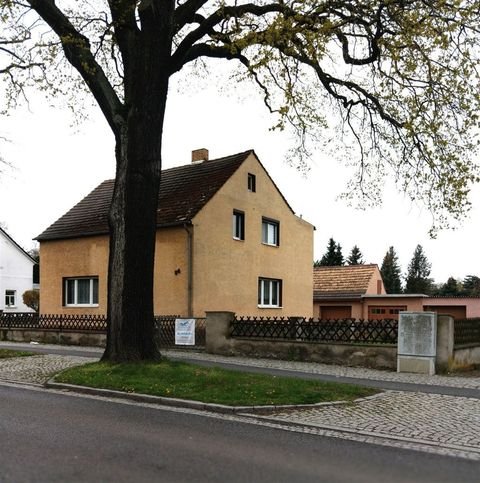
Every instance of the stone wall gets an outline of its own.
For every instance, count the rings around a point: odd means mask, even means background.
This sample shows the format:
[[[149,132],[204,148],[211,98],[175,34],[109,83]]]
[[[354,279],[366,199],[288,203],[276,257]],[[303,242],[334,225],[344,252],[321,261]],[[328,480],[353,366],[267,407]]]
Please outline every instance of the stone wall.
[[[19,342],[36,342],[48,344],[56,344],[100,347],[105,347],[106,334],[89,332],[88,331],[78,332],[49,330],[15,329],[8,330],[3,328],[0,332],[0,340],[4,341]]]
[[[268,358],[290,360],[296,360],[357,366],[379,368],[396,369],[397,347],[390,345],[322,343],[314,342],[301,342],[247,338],[233,338],[229,336],[230,324],[234,314],[230,312],[207,312],[206,333],[206,351],[212,354]]]

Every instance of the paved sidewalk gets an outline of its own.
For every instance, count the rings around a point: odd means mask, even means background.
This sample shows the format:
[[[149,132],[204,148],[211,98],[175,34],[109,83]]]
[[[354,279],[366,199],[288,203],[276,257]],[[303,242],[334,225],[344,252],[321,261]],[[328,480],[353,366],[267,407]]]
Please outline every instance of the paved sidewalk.
[[[306,409],[274,410],[262,416],[249,414],[250,421],[294,431],[301,431],[315,434],[435,453],[480,461],[480,399],[447,395],[389,390],[372,397],[348,404],[336,404]],[[480,389],[480,377],[426,376],[320,364],[212,356],[208,354],[177,351],[163,351],[167,355],[178,358],[227,363],[245,366],[270,368],[316,374],[327,374],[361,379],[384,380],[436,386]],[[0,380],[25,383],[44,384],[54,373],[66,368],[92,361],[92,357],[48,355],[0,360]],[[93,349],[91,354],[100,357],[102,351]]]
[[[45,355],[0,359],[0,380],[33,384],[45,384],[54,374],[71,367],[81,365],[92,361],[91,358],[72,356],[66,356],[49,354]]]

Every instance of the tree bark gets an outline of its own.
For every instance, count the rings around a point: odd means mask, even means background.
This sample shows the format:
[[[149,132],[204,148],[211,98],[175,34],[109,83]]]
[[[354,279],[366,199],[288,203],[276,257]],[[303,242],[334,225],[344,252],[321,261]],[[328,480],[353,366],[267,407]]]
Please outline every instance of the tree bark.
[[[110,237],[110,249],[108,279],[108,304],[107,311],[108,325],[107,346],[102,360],[122,361],[151,360],[159,359],[160,354],[155,344],[154,330],[153,289],[157,207],[161,173],[161,156],[162,134],[168,87],[168,75],[152,86],[148,81],[139,83],[135,105],[130,108],[126,122],[116,135],[116,153],[117,169],[113,197],[109,215]]]
[[[164,118],[167,100],[171,58],[172,25],[174,2],[170,0],[158,0],[139,4],[139,13],[142,30],[133,35],[131,26],[124,31],[119,28],[116,33],[123,44],[125,109],[115,130],[117,169],[113,197],[109,215],[110,241],[109,247],[108,296],[107,314],[108,324],[107,345],[102,360],[121,361],[158,360],[161,354],[155,344],[153,303],[154,295],[153,290],[157,209],[161,174],[161,153]]]

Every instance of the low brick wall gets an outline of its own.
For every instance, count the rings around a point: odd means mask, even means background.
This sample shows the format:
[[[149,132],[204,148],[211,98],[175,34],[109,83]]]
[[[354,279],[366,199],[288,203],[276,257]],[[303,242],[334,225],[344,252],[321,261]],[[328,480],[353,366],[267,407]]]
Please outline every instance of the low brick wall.
[[[0,340],[4,341],[19,342],[36,342],[43,343],[85,346],[100,347],[105,347],[106,337],[106,333],[97,333],[89,331],[70,331],[19,329],[0,329]]]
[[[208,353],[231,356],[241,356],[290,360],[297,360],[377,368],[396,369],[397,349],[396,345],[352,344],[342,344],[314,342],[302,342],[246,338],[233,338],[229,336],[230,324],[234,314],[229,312],[207,312],[206,335],[206,349]]]

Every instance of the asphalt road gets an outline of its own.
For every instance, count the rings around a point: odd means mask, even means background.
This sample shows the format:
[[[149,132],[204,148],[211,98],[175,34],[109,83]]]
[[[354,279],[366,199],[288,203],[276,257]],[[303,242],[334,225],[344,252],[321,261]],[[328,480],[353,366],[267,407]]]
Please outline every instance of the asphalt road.
[[[145,481],[178,482],[375,482],[478,482],[480,463],[466,460],[300,433],[202,415],[57,393],[41,389],[0,385],[0,482],[141,482]]]

